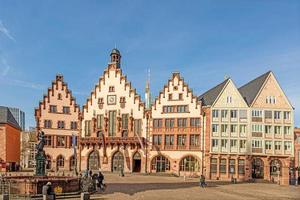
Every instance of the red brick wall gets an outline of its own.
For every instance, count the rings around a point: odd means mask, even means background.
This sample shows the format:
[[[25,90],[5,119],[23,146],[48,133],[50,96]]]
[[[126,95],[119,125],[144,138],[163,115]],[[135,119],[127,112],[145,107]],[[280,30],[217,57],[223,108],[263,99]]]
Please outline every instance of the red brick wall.
[[[6,162],[20,162],[20,130],[17,129],[7,124],[5,125],[6,129]]]

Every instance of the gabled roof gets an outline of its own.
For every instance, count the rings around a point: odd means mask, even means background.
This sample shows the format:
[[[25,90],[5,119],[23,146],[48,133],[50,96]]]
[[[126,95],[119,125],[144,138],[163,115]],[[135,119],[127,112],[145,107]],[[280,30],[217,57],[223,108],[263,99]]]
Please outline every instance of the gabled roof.
[[[268,77],[268,76],[273,72],[269,71],[268,72],[247,83],[241,87],[240,86],[239,91],[249,106],[252,104],[259,92],[263,86],[265,82]]]
[[[198,100],[201,100],[203,105],[213,105],[213,104],[216,100],[221,92],[222,92],[224,87],[225,87],[227,83],[230,79],[228,78],[221,83],[209,90],[204,93],[198,97]]]
[[[21,130],[21,129],[18,123],[13,116],[9,109],[9,108],[2,106],[0,106],[0,125],[1,123],[6,124],[8,124],[20,130]]]

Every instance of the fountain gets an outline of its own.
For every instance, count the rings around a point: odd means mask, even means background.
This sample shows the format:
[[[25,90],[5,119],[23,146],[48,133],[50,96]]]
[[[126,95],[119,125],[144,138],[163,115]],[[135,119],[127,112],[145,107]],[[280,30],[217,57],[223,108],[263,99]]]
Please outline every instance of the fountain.
[[[42,188],[47,182],[51,182],[55,192],[58,193],[65,193],[63,194],[69,193],[80,192],[80,177],[64,176],[47,176],[45,170],[46,162],[46,158],[44,149],[45,141],[45,136],[43,131],[38,131],[38,143],[36,147],[37,152],[35,157],[36,161],[36,170],[34,175],[30,175],[24,176],[25,175],[15,176],[5,176],[5,180],[10,183],[11,187],[10,188],[10,194],[16,194],[29,196],[33,196],[37,195],[42,194]]]

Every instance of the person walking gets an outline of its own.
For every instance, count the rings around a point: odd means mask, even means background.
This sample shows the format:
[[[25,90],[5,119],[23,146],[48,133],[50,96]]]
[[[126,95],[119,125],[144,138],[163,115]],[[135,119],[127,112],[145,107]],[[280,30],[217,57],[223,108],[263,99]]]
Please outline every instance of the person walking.
[[[90,169],[88,172],[89,177],[91,177],[92,179],[93,171]]]
[[[97,178],[98,186],[100,190],[104,191],[105,187],[104,183],[103,185],[104,175],[99,171]]]
[[[203,189],[206,185],[205,180],[205,176],[202,174],[200,177],[200,185]]]

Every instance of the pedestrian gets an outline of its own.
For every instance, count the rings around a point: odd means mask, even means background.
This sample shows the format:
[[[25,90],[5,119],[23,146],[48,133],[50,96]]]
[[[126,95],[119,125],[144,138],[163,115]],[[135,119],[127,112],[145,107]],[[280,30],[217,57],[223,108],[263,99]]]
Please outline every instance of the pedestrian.
[[[83,174],[83,178],[87,178],[89,174],[89,170],[87,169],[86,169]]]
[[[43,186],[42,190],[43,198],[43,199],[47,200],[45,199],[51,199],[55,200],[56,198],[56,196],[52,188],[52,186],[51,182],[48,182],[47,184]]]
[[[200,177],[200,185],[203,189],[206,185],[205,180],[205,176],[202,174]]]
[[[98,184],[99,189],[103,191],[105,188],[104,183],[103,185],[104,175],[99,171],[97,178]]]
[[[120,169],[120,174],[118,174],[122,177],[124,177],[124,171],[123,166],[120,165],[119,167]]]

